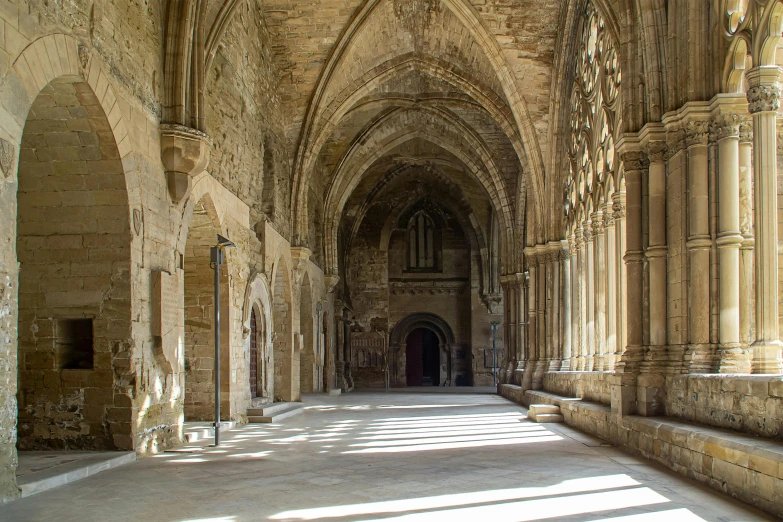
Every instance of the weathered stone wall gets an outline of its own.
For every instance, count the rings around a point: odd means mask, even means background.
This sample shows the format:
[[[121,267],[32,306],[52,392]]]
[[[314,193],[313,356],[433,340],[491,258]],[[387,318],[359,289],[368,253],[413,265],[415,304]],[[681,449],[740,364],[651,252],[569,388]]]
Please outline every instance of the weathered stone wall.
[[[19,449],[92,449],[131,448],[129,398],[114,388],[113,356],[128,357],[130,345],[130,227],[123,169],[109,123],[90,85],[77,78],[63,77],[45,86],[31,107],[22,141],[19,168],[17,257],[21,265],[19,304]],[[91,340],[86,351],[75,353],[64,322],[76,319],[90,320]]]
[[[602,372],[549,372],[544,375],[543,384],[543,389],[548,392],[565,397],[572,397],[606,405],[611,404],[611,389],[610,378],[611,374]]]
[[[752,375],[683,375],[666,377],[665,411],[666,415],[687,421],[754,434],[759,436],[783,439],[783,376]]]

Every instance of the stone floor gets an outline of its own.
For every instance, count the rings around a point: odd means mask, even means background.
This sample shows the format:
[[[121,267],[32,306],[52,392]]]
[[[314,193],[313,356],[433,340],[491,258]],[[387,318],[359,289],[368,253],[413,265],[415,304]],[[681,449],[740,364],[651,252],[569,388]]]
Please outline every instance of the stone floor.
[[[56,520],[60,521],[129,520],[234,522],[248,520],[375,520],[404,521],[437,520],[485,522],[532,520],[690,521],[695,520],[734,521],[773,520],[749,507],[619,451],[563,425],[536,425],[524,420],[524,409],[497,396],[474,394],[353,393],[336,397],[306,396],[307,412],[277,425],[249,425],[224,434],[224,446],[212,449],[205,440],[0,507],[0,521]]]

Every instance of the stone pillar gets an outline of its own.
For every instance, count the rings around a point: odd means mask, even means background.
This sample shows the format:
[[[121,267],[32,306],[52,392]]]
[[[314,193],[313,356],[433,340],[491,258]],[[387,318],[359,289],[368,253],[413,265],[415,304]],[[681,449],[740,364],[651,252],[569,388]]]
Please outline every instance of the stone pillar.
[[[504,295],[504,322],[503,326],[505,334],[505,347],[508,359],[506,367],[509,369],[509,373],[506,377],[506,382],[510,382],[513,377],[511,373],[517,366],[519,347],[517,343],[517,315],[516,311],[517,303],[517,292],[516,277],[513,275],[505,275],[501,277],[501,283]]]
[[[689,345],[686,356],[690,373],[703,373],[710,372],[713,365],[712,347],[710,343],[710,250],[712,246],[712,239],[710,234],[709,209],[708,129],[705,122],[691,122],[686,128],[686,142],[688,157],[687,169],[688,183],[688,219],[689,233],[686,244],[689,258],[689,272],[690,280],[688,297],[689,319]]]
[[[546,345],[547,339],[546,316],[546,308],[547,302],[546,298],[547,270],[547,258],[544,245],[541,245],[537,247],[537,255],[538,265],[537,269],[536,294],[537,304],[536,308],[537,316],[537,361],[533,381],[533,389],[542,389],[543,377],[547,364]]]
[[[750,368],[743,364],[743,353],[740,342],[739,287],[739,249],[743,240],[739,225],[739,117],[734,114],[717,114],[714,118],[714,129],[718,147],[718,201],[719,205],[717,242],[719,262],[719,354],[718,369],[720,373],[747,373]]]
[[[753,341],[753,322],[754,310],[753,306],[754,294],[754,258],[753,210],[752,167],[752,122],[743,120],[740,124],[739,162],[739,178],[740,228],[743,239],[740,250],[740,298],[739,302],[740,314],[740,341],[744,348],[748,348]]]
[[[603,270],[606,290],[606,344],[604,370],[613,370],[616,362],[617,344],[617,283],[618,275],[616,265],[616,223],[612,202],[608,202],[603,209],[606,245],[605,261]]]
[[[549,243],[549,252],[550,264],[552,269],[551,288],[551,310],[552,314],[550,322],[551,326],[551,337],[552,341],[550,354],[549,371],[559,371],[563,360],[562,349],[562,331],[561,320],[563,308],[561,299],[563,292],[562,286],[561,249],[562,249],[560,241],[553,241]]]
[[[626,220],[625,216],[626,194],[625,190],[616,190],[612,197],[616,231],[615,264],[617,272],[616,284],[617,338],[615,364],[619,362],[625,350],[627,342],[627,311],[626,303],[627,281],[627,273],[624,258],[626,251]]]
[[[607,311],[607,298],[606,294],[607,284],[606,243],[605,223],[602,211],[600,209],[592,215],[592,224],[594,236],[594,287],[595,299],[594,303],[595,309],[594,317],[595,347],[595,362],[594,369],[599,372],[607,369],[606,353]]]
[[[560,368],[561,372],[570,370],[572,355],[572,336],[573,332],[572,313],[572,290],[571,271],[572,263],[570,255],[569,244],[568,240],[561,241],[560,260],[562,279],[562,331],[561,335],[562,341],[562,349],[561,354],[562,360]]]
[[[515,373],[515,381],[521,385],[522,381],[522,375],[527,364],[527,357],[526,353],[527,347],[527,340],[526,338],[528,314],[526,306],[527,284],[527,277],[526,273],[514,275],[517,279],[517,318],[518,332],[517,336],[518,348],[517,367]]]
[[[587,370],[588,352],[587,306],[586,283],[586,246],[584,238],[584,230],[581,226],[576,230],[577,260],[577,273],[576,280],[578,296],[578,301],[577,305],[579,316],[578,330],[579,344],[577,367],[578,372]]]
[[[620,415],[629,415],[635,413],[637,406],[636,378],[643,358],[643,283],[643,263],[644,259],[642,225],[642,176],[647,164],[646,155],[639,150],[630,150],[622,154],[626,178],[626,242],[627,248],[624,258],[627,276],[626,294],[627,310],[627,341],[626,348],[616,368],[616,376],[613,380],[611,405],[613,413]]]
[[[777,84],[780,69],[776,66],[752,68],[746,75],[750,87],[747,92],[749,108],[753,118],[753,147],[755,218],[755,258],[756,340],[753,344],[752,372],[757,373],[778,374],[783,371],[779,333],[778,300],[779,296],[778,273],[777,217],[776,112],[779,107],[779,91]]]
[[[667,341],[667,226],[666,203],[666,165],[664,161],[666,147],[664,142],[651,142],[648,146],[649,165],[648,188],[649,245],[645,253],[649,267],[649,315],[650,337],[649,361],[653,368],[657,368],[659,364],[667,359],[666,349]]]
[[[528,295],[527,299],[528,311],[526,353],[527,353],[525,370],[521,386],[523,390],[532,389],[533,383],[533,377],[537,362],[537,302],[536,298],[537,278],[537,262],[535,248],[526,248],[525,253],[529,273],[528,286]]]
[[[586,352],[585,371],[593,371],[596,366],[595,312],[595,248],[593,230],[591,217],[588,217],[584,223],[584,228],[583,232],[585,244],[584,252],[585,252],[583,277],[585,281],[586,313]]]

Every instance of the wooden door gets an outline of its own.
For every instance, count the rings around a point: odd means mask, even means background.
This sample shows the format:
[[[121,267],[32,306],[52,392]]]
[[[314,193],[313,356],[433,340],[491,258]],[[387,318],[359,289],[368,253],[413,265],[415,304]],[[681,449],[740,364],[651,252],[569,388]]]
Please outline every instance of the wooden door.
[[[254,398],[258,396],[258,366],[257,323],[255,310],[251,310],[250,333],[250,364],[249,379],[251,398]]]
[[[410,333],[407,338],[406,359],[406,374],[408,386],[421,386],[423,382],[423,349],[424,333],[422,329],[417,329]]]

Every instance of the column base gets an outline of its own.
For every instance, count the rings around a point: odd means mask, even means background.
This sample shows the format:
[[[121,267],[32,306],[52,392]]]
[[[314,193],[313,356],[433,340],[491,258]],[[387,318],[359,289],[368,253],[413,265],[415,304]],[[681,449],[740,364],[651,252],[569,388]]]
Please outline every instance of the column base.
[[[719,359],[717,367],[717,372],[723,374],[745,374],[750,373],[751,369],[750,352],[747,348],[738,343],[720,345],[718,351]]]
[[[690,344],[686,350],[684,358],[684,365],[688,372],[693,374],[712,373],[715,369],[715,350],[713,345],[709,344]]]
[[[755,374],[779,374],[783,373],[783,359],[781,359],[781,352],[783,345],[779,340],[771,340],[767,341],[757,341],[751,345],[753,355],[752,366],[752,372]]]
[[[522,391],[533,389],[533,377],[536,361],[529,361],[522,375],[521,384]]]
[[[570,371],[571,369],[571,365],[573,361],[572,359],[564,359],[561,363],[559,371]]]
[[[532,385],[532,389],[539,390],[543,388],[543,377],[549,366],[549,360],[540,360],[537,361],[533,375]]]

